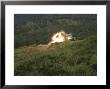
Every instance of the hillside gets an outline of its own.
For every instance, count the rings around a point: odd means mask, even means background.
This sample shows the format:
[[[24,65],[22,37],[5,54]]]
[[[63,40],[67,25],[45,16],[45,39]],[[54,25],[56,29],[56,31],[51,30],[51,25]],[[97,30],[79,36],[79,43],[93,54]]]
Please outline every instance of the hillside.
[[[18,48],[24,46],[35,44],[39,45],[40,44],[45,44],[49,42],[53,34],[57,32],[62,30],[66,32],[67,33],[72,33],[73,37],[75,37],[79,40],[82,40],[90,35],[96,35],[97,33],[97,15],[95,14],[29,14],[31,15],[25,14],[15,14],[14,19],[15,24],[14,25],[14,44],[15,48]]]
[[[69,41],[62,43],[56,44],[52,47],[50,47],[50,48],[45,45],[40,46],[36,44],[29,45],[16,48],[15,49],[14,58],[15,56],[14,65],[14,74],[17,76],[22,76],[20,75],[27,76],[92,76],[97,75],[97,40],[96,35],[90,35],[84,39],[73,41]]]

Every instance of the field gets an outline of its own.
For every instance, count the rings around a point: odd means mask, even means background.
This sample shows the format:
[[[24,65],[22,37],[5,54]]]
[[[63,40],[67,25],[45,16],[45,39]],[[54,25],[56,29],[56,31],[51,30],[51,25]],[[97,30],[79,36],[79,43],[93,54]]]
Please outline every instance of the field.
[[[67,16],[65,20],[65,16],[47,16],[43,16],[43,19],[39,21],[37,17],[39,16],[33,16],[23,19],[21,24],[20,18],[24,18],[22,15],[18,20],[19,15],[17,16],[16,14],[15,19],[15,36],[14,41],[15,39],[14,60],[14,75],[17,76],[96,76],[97,74],[97,34],[96,15],[91,15],[91,19],[89,15],[79,15]],[[67,32],[69,32],[73,34],[76,38],[76,40],[67,41],[62,43],[57,43],[53,45],[55,46],[49,47],[46,46],[50,39],[53,33],[54,33],[62,29]],[[29,19],[32,17],[36,17],[37,19]],[[42,14],[41,16],[40,18],[42,18]],[[39,22],[34,22],[37,21]]]

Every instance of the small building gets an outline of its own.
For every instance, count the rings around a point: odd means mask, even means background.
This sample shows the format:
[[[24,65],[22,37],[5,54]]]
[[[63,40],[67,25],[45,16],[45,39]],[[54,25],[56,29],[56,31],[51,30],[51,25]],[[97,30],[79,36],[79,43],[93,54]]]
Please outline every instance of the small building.
[[[63,31],[61,31],[56,33],[52,36],[51,40],[48,45],[50,45],[54,43],[58,43],[63,42],[69,40],[71,40],[73,38],[72,35],[73,34],[68,34]]]

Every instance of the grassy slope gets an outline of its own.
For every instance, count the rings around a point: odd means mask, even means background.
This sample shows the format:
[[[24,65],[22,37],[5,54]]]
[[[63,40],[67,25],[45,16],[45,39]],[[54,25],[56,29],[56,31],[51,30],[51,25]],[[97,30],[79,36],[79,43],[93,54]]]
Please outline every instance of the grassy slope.
[[[60,75],[58,76],[63,75],[79,76],[88,75],[86,76],[96,75],[97,69],[97,58],[96,60],[97,55],[96,44],[97,46],[97,41],[95,36],[91,36],[83,40],[71,41],[66,43],[56,44],[56,46],[51,48],[39,47],[37,45],[23,46],[25,47],[16,48],[15,51],[15,61],[14,65],[15,75],[36,76],[49,76],[54,75],[52,76]]]

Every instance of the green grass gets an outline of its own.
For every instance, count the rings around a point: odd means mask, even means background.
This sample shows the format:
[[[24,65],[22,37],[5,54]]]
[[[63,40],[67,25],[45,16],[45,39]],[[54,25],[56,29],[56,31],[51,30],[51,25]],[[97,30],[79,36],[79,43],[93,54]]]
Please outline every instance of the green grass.
[[[87,38],[86,38],[83,40],[70,41],[58,44],[54,44],[56,45],[53,47],[48,48],[44,47],[39,47],[35,44],[18,48],[15,48],[15,53],[14,58],[15,56],[14,65],[14,74],[17,76],[96,76],[97,74],[97,41],[96,36],[91,36]]]

